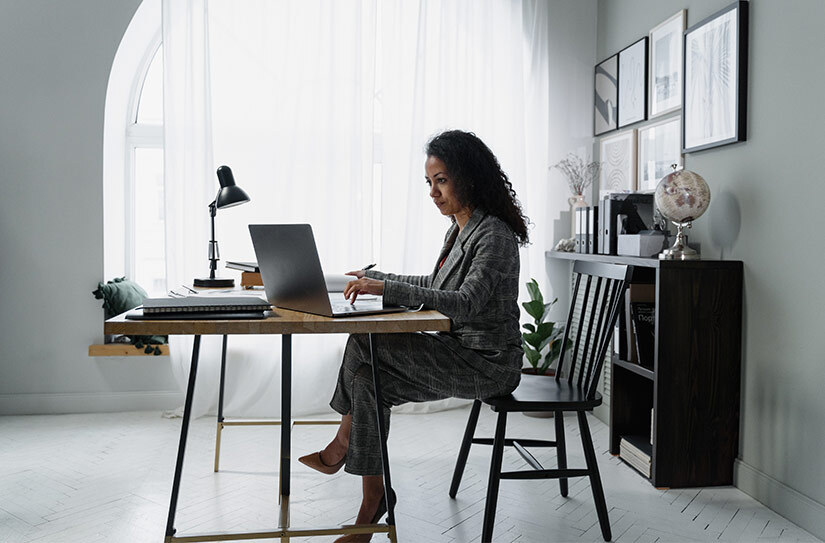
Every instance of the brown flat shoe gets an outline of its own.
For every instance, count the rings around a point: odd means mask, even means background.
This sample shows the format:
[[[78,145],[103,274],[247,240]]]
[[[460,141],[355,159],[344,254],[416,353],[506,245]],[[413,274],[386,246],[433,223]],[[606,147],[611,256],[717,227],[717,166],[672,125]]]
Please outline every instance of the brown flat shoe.
[[[319,451],[299,458],[299,462],[319,472],[330,475],[338,472],[344,464],[346,457],[342,458],[339,462],[333,465],[329,465],[323,462]]]

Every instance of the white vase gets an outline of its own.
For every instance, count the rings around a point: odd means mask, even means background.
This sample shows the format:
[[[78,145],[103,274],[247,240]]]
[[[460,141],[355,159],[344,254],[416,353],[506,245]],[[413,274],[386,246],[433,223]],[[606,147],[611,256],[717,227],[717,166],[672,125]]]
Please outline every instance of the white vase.
[[[570,237],[573,238],[575,237],[576,225],[576,209],[588,206],[583,194],[576,194],[567,199],[570,207],[571,223]]]

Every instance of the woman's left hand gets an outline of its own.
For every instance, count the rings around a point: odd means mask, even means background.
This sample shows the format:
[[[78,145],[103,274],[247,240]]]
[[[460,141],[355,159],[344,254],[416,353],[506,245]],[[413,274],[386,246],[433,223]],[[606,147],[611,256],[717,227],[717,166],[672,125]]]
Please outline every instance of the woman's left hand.
[[[354,303],[359,294],[383,295],[384,287],[384,281],[362,277],[362,278],[348,282],[343,292],[345,299],[350,300],[350,303]]]

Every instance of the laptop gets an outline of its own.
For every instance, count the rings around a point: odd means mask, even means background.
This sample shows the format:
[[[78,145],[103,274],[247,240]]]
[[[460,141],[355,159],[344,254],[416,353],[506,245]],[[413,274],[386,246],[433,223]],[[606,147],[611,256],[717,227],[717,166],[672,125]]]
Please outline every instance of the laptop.
[[[328,292],[310,224],[288,224],[284,225],[249,225],[250,232],[267,299],[277,307],[331,317],[341,317],[407,311],[407,307],[395,305],[385,305],[380,297],[370,296],[358,297],[353,305],[345,299],[342,292]]]

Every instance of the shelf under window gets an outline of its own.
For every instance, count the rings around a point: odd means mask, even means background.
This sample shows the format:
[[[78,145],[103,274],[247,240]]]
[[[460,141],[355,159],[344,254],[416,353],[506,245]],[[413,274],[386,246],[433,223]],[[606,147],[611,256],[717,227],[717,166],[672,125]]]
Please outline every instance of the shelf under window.
[[[139,349],[130,344],[114,343],[109,344],[97,344],[89,345],[88,352],[88,356],[169,356],[169,345],[157,345],[161,351],[160,355],[149,354],[145,353],[143,349]]]

